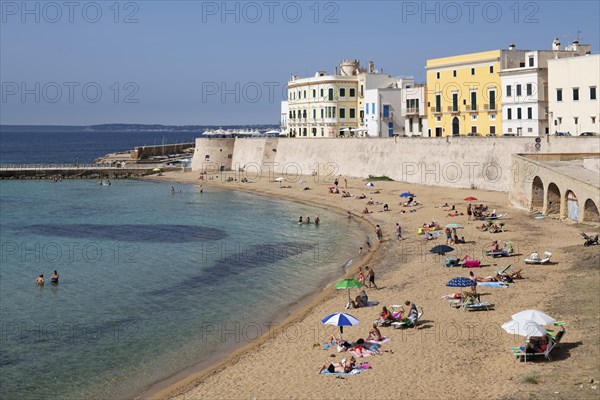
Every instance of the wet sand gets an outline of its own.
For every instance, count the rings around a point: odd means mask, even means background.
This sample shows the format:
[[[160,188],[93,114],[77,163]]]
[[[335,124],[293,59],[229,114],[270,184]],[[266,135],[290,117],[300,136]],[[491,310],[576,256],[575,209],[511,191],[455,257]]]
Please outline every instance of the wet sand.
[[[178,172],[151,179],[167,179],[177,182],[203,184],[207,192],[213,185],[242,190],[340,210],[341,219],[345,210],[351,210],[355,218],[382,225],[384,238],[378,250],[363,257],[376,270],[378,290],[366,288],[370,300],[380,301],[379,306],[346,311],[360,319],[361,325],[345,328],[344,337],[353,340],[365,336],[383,305],[400,304],[409,299],[425,311],[417,329],[399,330],[382,327],[382,333],[392,339],[383,345],[384,355],[364,358],[373,368],[355,376],[346,376],[342,379],[317,374],[319,366],[326,362],[342,360],[346,353],[322,349],[323,344],[338,328],[321,325],[321,318],[334,312],[343,311],[348,292],[338,292],[330,285],[268,336],[230,355],[214,367],[196,373],[148,397],[186,399],[383,399],[482,398],[530,398],[542,393],[555,398],[597,398],[599,376],[600,275],[597,263],[600,246],[584,249],[579,231],[598,231],[597,227],[585,227],[548,218],[536,219],[528,213],[510,208],[507,193],[403,184],[399,182],[375,182],[375,188],[365,187],[363,179],[348,178],[348,189],[355,197],[347,198],[327,192],[331,182],[316,182],[314,177],[305,177],[306,184],[271,182],[264,178],[253,183],[221,182],[222,176],[214,180],[198,181],[198,173]],[[447,256],[468,255],[482,261],[482,268],[473,271],[482,278],[510,264],[512,272],[522,268],[523,280],[517,280],[506,289],[480,287],[481,300],[495,304],[494,310],[470,312],[454,309],[439,297],[461,290],[445,287],[446,283],[455,276],[468,276],[469,269],[443,267],[442,257],[429,254],[430,247],[445,243],[445,237],[425,242],[416,232],[422,224],[433,219],[441,224],[458,223],[465,227],[457,232],[468,242]],[[510,355],[509,348],[523,345],[523,339],[504,332],[499,326],[510,320],[513,313],[529,308],[540,309],[567,323],[561,346],[553,354],[554,362],[543,361],[519,363]],[[475,229],[481,222],[468,222],[466,216],[448,217],[448,211],[438,207],[446,203],[465,213],[467,196],[473,196],[490,208],[509,213],[504,219],[505,232],[493,234]],[[482,250],[493,240],[513,242],[515,256],[502,258],[482,257]],[[523,261],[533,250],[553,252],[553,265],[526,265]],[[399,194],[405,191],[416,193],[420,206],[401,208]],[[397,241],[393,230],[397,221],[402,227],[404,240]],[[525,383],[522,378],[536,372],[538,384]],[[373,206],[365,205],[370,197],[381,204]],[[349,275],[357,279],[358,262]],[[376,212],[362,215],[365,206]],[[368,197],[364,201],[355,198],[363,193]],[[389,205],[390,211],[382,212],[384,202]],[[344,190],[343,176],[339,187]]]

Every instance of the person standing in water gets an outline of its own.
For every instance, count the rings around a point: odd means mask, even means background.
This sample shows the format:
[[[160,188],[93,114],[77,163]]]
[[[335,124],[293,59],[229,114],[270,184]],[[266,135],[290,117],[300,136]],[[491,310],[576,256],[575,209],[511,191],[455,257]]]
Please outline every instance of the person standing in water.
[[[310,218],[308,215],[306,218],[306,224],[310,224]]]
[[[54,270],[53,274],[51,276],[51,283],[56,284],[58,284],[59,280],[59,273],[58,275],[57,270]]]
[[[36,282],[39,286],[43,286],[45,281],[44,282],[44,278],[43,274],[42,274],[38,275],[38,276],[36,280]]]
[[[318,216],[317,215],[314,222],[317,226],[319,224],[320,220]]]
[[[172,185],[171,190],[171,194],[174,195],[175,193],[175,189]]]
[[[303,222],[303,218],[304,217],[300,216],[298,222],[298,224],[302,224]]]

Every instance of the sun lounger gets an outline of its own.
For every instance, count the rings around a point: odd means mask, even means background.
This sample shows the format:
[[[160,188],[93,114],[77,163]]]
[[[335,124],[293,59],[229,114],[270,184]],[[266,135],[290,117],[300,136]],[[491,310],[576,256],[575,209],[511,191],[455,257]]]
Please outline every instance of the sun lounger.
[[[416,318],[413,323],[410,319],[406,318],[396,322],[392,322],[391,326],[396,329],[400,329],[410,327],[416,327],[423,314],[424,313],[422,307],[420,312],[418,312],[417,318]]]
[[[483,220],[485,220],[486,221],[499,219],[507,215],[509,213],[503,213],[493,216],[485,216],[478,219]]]
[[[512,355],[518,359],[522,360],[526,362],[528,357],[530,358],[543,355],[547,360],[552,361],[550,354],[556,345],[555,341],[550,339],[547,347],[545,351],[540,353],[527,353],[524,349],[520,348],[514,348],[516,347],[511,348]]]
[[[510,268],[511,268],[512,264],[508,264],[504,269],[498,270],[496,271],[498,276],[499,275],[504,276]]]
[[[488,311],[493,309],[494,308],[494,304],[487,302],[475,302],[473,303],[468,303],[464,304],[463,308],[466,310],[471,311],[479,311],[483,310]]]
[[[544,252],[544,258],[540,258],[537,252],[532,253],[529,257],[524,260],[525,264],[544,264],[549,263],[551,259],[552,253],[548,251]]]

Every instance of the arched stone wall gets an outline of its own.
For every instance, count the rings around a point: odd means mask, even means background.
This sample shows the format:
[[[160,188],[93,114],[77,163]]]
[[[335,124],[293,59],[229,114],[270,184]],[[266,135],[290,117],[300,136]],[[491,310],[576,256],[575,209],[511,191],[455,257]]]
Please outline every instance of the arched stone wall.
[[[543,183],[540,177],[536,176],[533,180],[532,186],[531,209],[536,209],[542,212],[544,203],[544,188]]]
[[[567,190],[565,193],[565,213],[564,217],[568,218],[570,220],[578,222],[580,219],[580,207],[579,203],[575,194],[572,190]]]
[[[592,199],[587,199],[584,205],[583,216],[583,221],[586,222],[600,223],[600,214],[597,206]]]
[[[560,214],[561,206],[561,198],[560,191],[557,185],[553,183],[549,183],[547,191],[547,207],[546,214]]]

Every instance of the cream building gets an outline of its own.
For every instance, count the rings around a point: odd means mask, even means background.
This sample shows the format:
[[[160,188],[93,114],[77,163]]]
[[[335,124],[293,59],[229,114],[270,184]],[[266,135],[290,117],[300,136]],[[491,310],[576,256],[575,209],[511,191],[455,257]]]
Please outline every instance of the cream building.
[[[553,49],[519,52],[520,60],[511,68],[502,69],[500,73],[502,89],[502,129],[504,134],[520,136],[541,136],[549,133],[548,115],[548,60],[582,56],[591,50],[589,45],[579,45],[577,40],[563,50],[559,41],[555,39],[552,44]],[[515,44],[509,46],[509,50],[515,50]]]
[[[365,97],[368,91],[375,89],[394,88],[399,79],[386,74],[382,70],[376,71],[373,63],[369,62],[369,69],[361,68],[359,60],[343,60],[332,76],[320,70],[311,78],[301,78],[295,75],[288,83],[288,99],[282,103],[282,114],[287,107],[287,115],[286,128],[289,137],[328,137],[351,136],[366,136],[369,131],[365,114]],[[372,134],[382,131],[373,129]],[[381,120],[377,120],[377,125],[381,126]],[[398,122],[399,128],[402,122]]]
[[[600,133],[600,104],[598,98],[598,89],[600,85],[600,54],[562,59],[548,60],[548,75],[549,111],[551,123],[551,133],[562,132],[567,132],[575,136],[585,132]]]
[[[404,129],[403,134],[406,136],[428,136],[427,111],[427,90],[425,84],[415,84],[406,87],[402,94],[402,103],[404,106]]]

